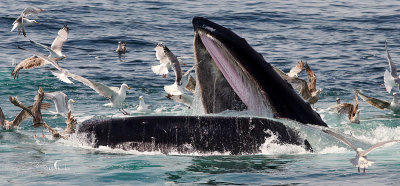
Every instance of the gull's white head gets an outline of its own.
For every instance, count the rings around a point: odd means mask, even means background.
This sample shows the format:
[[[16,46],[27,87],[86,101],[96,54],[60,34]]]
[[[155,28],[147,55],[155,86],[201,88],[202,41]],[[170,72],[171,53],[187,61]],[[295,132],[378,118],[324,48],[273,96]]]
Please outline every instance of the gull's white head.
[[[139,100],[142,101],[143,100],[143,96],[139,96]]]
[[[127,88],[129,91],[131,89],[127,84],[123,83],[121,86],[121,90],[125,90],[126,92]]]
[[[162,42],[161,42],[157,43],[157,44],[155,48],[156,52],[158,50],[156,49],[163,48],[164,47]]]
[[[356,151],[358,152],[362,152],[364,150],[361,148],[357,148]]]
[[[69,99],[68,102],[70,104],[72,104],[76,102],[77,101],[72,100],[74,99]]]
[[[340,98],[336,98],[336,103],[339,104],[340,104]]]

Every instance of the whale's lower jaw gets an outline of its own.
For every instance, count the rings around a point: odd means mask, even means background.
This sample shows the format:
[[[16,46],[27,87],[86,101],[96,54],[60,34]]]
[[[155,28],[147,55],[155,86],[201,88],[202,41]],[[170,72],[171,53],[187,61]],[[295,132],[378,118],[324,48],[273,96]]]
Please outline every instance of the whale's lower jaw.
[[[82,123],[78,129],[78,133],[85,134],[94,147],[105,146],[127,150],[134,150],[142,152],[147,151],[154,151],[166,154],[173,152],[186,154],[195,153],[226,153],[234,155],[247,154],[256,154],[261,152],[260,148],[271,135],[271,131],[276,137],[280,144],[290,144],[303,146],[307,150],[312,151],[310,144],[305,140],[301,138],[297,131],[295,131],[279,122],[263,118],[243,117],[203,116],[144,116],[105,120],[89,120]],[[94,134],[95,138],[91,138]]]

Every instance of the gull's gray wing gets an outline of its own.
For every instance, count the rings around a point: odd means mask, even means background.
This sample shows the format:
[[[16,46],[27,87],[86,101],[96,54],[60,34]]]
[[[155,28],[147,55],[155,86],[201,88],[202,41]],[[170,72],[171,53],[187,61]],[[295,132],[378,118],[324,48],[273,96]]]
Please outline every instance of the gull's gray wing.
[[[323,130],[322,131],[337,139],[341,141],[347,145],[355,151],[357,152],[357,150],[355,149],[358,149],[351,144],[351,143],[346,140],[346,138],[341,135],[334,132],[330,130],[325,129]]]
[[[56,91],[58,92],[48,92],[44,93],[44,98],[52,100],[55,104],[56,107],[58,111],[64,110],[68,110],[68,108],[67,95],[64,93],[60,91]]]
[[[389,102],[375,98],[370,97],[362,93],[358,90],[356,90],[355,93],[359,96],[365,101],[371,105],[378,108],[383,110],[384,109],[390,109],[390,102]]]
[[[175,55],[167,48],[169,47],[164,46],[164,50],[165,54],[171,63],[176,76],[176,81],[179,85],[182,78],[182,72],[179,61]]]
[[[69,29],[67,25],[63,25],[65,26],[58,31],[58,35],[53,42],[51,46],[51,48],[55,53],[60,54],[61,54],[62,48],[64,43],[67,41],[69,33]]]
[[[368,149],[362,152],[361,156],[365,156],[369,153],[376,148],[382,147],[384,145],[388,143],[396,142],[400,142],[400,140],[390,140],[388,141],[380,142],[372,146]]]
[[[397,69],[393,61],[392,60],[388,50],[387,41],[386,39],[385,41],[385,47],[387,55],[387,59],[389,63],[389,67],[391,72],[390,72],[393,78],[394,77],[395,79],[399,77],[397,73]]]
[[[34,14],[40,13],[40,12],[44,11],[43,9],[35,7],[26,7],[22,13],[20,14],[23,16],[28,16]]]
[[[101,95],[109,99],[110,99],[115,95],[118,93],[114,91],[114,90],[107,86],[103,84],[93,81],[87,79],[81,76],[75,74],[69,73],[69,76],[78,81],[79,81],[85,85],[91,88]]]

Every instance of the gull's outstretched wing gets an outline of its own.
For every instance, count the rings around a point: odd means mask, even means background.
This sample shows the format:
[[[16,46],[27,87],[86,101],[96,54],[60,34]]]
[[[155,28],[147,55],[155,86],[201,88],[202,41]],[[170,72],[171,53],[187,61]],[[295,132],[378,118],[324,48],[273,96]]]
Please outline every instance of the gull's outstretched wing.
[[[175,55],[167,48],[169,47],[164,46],[164,48],[165,54],[171,63],[176,76],[176,80],[175,81],[179,84],[182,78],[182,72],[179,61]]]
[[[18,47],[19,49],[24,50],[31,53],[40,58],[51,64],[59,71],[58,73],[54,72],[53,71],[53,75],[54,75],[62,81],[66,83],[74,83],[68,79],[70,73],[69,71],[64,69],[58,65],[58,64],[55,60],[45,56],[44,55],[34,51],[23,48],[19,46]]]
[[[34,14],[40,13],[40,12],[44,11],[43,9],[35,7],[26,7],[22,13],[20,14],[23,16],[28,16]]]
[[[16,20],[17,22],[19,18],[21,21],[21,25],[22,31],[24,36],[26,37],[25,27],[24,22],[24,17],[29,16],[27,15],[35,14],[39,13],[43,11],[44,10],[36,7],[28,7],[24,9],[24,10],[21,14]]]
[[[395,65],[392,60],[388,50],[387,41],[386,39],[385,42],[385,47],[387,55],[387,59],[389,64],[389,67],[391,72],[390,72],[392,77],[397,78],[398,78],[397,69]]]
[[[357,95],[358,95],[365,101],[371,105],[378,108],[383,110],[384,109],[390,109],[390,102],[389,102],[375,98],[374,98],[367,96],[359,91],[360,90],[357,90],[355,91]]]
[[[346,138],[341,135],[334,132],[330,130],[326,129],[322,130],[322,131],[337,139],[341,141],[347,145],[355,151],[357,152],[357,148],[353,146],[350,142],[346,140]]]
[[[18,126],[27,118],[32,116],[25,110],[22,110],[15,118],[12,122],[13,124],[13,126]],[[51,104],[49,103],[42,103],[41,105],[41,109],[46,109],[46,110],[50,108],[51,106]],[[32,109],[33,106],[30,106],[26,108],[31,109]]]
[[[373,150],[377,148],[381,147],[386,144],[389,143],[396,142],[400,142],[400,140],[390,140],[388,141],[380,142],[372,146],[368,149],[364,151],[363,152],[361,155],[361,156],[365,156]]]
[[[389,70],[385,70],[384,77],[384,85],[386,89],[387,92],[390,93],[393,87],[396,86],[395,78],[393,78],[391,74],[387,71]]]
[[[53,42],[51,46],[51,48],[55,53],[60,54],[61,54],[62,48],[64,43],[67,41],[69,33],[69,29],[67,25],[63,25],[65,26],[58,31],[58,35]]]
[[[304,63],[303,61],[299,61],[297,65],[293,67],[287,75],[290,77],[298,77],[298,75],[303,69]]]
[[[304,100],[308,100],[311,96],[310,90],[308,89],[308,85],[306,81],[302,79],[295,77],[291,77],[286,74],[281,70],[278,68],[274,66],[273,65],[273,69],[285,80],[292,85],[293,88],[298,91],[298,92],[302,97]]]
[[[65,93],[58,91],[56,92],[48,92],[44,93],[44,98],[52,100],[55,104],[55,106],[58,112],[59,111],[68,110],[68,108],[67,95]]]
[[[20,69],[29,69],[42,66],[46,64],[47,64],[45,60],[36,56],[32,56],[28,58],[19,63],[14,69],[11,74],[14,78],[15,80],[16,78],[18,79]]]
[[[309,82],[308,87],[310,91],[311,92],[315,92],[316,90],[316,77],[314,73],[309,66],[308,63],[305,63],[305,68],[308,76]]]
[[[89,80],[81,76],[75,74],[69,73],[69,76],[78,81],[91,88],[101,95],[109,99],[110,99],[118,93],[114,91],[114,90],[109,87],[105,85],[104,84]]]

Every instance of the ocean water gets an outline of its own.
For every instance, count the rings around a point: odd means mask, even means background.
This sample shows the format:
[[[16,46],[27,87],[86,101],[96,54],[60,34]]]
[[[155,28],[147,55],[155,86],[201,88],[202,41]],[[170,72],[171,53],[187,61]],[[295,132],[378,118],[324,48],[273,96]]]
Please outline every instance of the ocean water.
[[[381,111],[360,100],[360,125],[349,124],[346,117],[339,116],[326,110],[339,96],[343,102],[354,102],[354,89],[360,89],[365,93],[381,99],[391,100],[391,96],[382,88],[384,70],[388,68],[385,52],[384,43],[387,39],[393,60],[400,61],[400,2],[396,1],[288,1],[243,1],[231,0],[195,2],[175,0],[171,1],[130,1],[126,0],[106,1],[20,1],[2,0],[0,5],[0,105],[7,119],[13,119],[19,110],[8,101],[8,96],[17,96],[24,104],[32,103],[38,87],[42,87],[46,91],[62,91],[76,101],[74,114],[81,122],[94,116],[109,117],[121,117],[117,110],[102,106],[109,101],[79,82],[67,84],[57,80],[51,73],[52,67],[48,66],[32,70],[22,70],[17,81],[9,75],[16,64],[31,55],[18,49],[17,45],[45,53],[43,49],[34,45],[26,38],[9,31],[14,20],[26,6],[38,6],[46,11],[32,17],[40,23],[27,28],[28,38],[50,45],[62,25],[68,24],[71,33],[62,51],[68,58],[58,64],[75,73],[110,86],[120,86],[123,82],[132,87],[126,98],[126,110],[133,115],[191,115],[192,111],[165,98],[163,86],[174,83],[174,76],[164,79],[153,74],[149,66],[160,63],[156,60],[154,48],[157,42],[163,42],[178,56],[193,56],[193,30],[191,21],[194,16],[202,16],[231,29],[244,38],[269,62],[287,72],[301,59],[308,62],[318,78],[317,85],[324,90],[315,107],[329,126],[340,133],[348,135],[358,145],[364,148],[379,141],[399,139],[400,131],[400,116],[387,111]],[[399,173],[400,165],[400,144],[393,144],[372,152],[367,157],[377,162],[363,175],[348,161],[356,154],[343,144],[315,129],[288,122],[284,123],[298,129],[308,139],[316,151],[310,154],[299,147],[278,144],[271,138],[261,147],[259,154],[236,156],[216,153],[206,154],[182,154],[174,153],[167,155],[156,152],[144,152],[114,150],[107,147],[93,148],[78,135],[69,140],[53,140],[45,130],[46,138],[33,139],[35,131],[31,125],[31,120],[26,120],[18,129],[10,131],[0,130],[0,184],[22,184],[117,185],[172,185],[176,184],[267,185],[304,184],[317,185],[340,184],[372,184],[387,185],[400,183]],[[43,115],[45,122],[60,130],[65,127],[65,118],[44,110]],[[139,95],[144,97],[153,112],[141,113],[136,111]],[[128,51],[120,60],[114,50],[119,40],[127,41]],[[194,64],[193,59],[183,59],[188,64],[185,69]],[[41,134],[39,128],[36,133]]]

